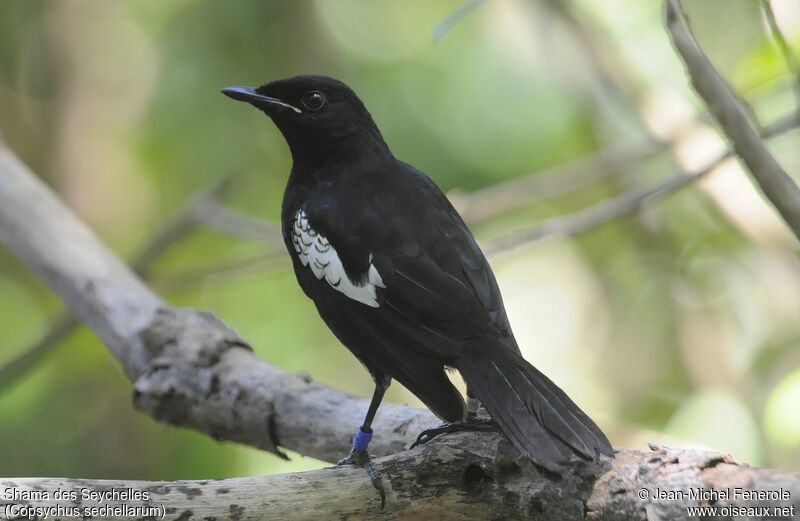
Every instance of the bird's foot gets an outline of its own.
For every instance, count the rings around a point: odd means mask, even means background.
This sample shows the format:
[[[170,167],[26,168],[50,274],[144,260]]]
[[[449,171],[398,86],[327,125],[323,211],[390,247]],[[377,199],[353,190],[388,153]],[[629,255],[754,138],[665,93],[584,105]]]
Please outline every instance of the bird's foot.
[[[337,462],[337,465],[353,465],[363,467],[365,468],[372,484],[379,493],[381,501],[381,509],[383,509],[385,505],[385,491],[380,474],[375,470],[370,460],[370,456],[366,450],[360,450],[352,449],[348,455]]]
[[[453,423],[445,423],[438,427],[422,431],[418,436],[416,440],[410,447],[411,448],[424,444],[443,434],[466,431],[490,432],[499,430],[497,424],[489,418],[483,418],[473,415],[468,415],[464,421]]]
[[[380,474],[374,468],[370,460],[371,460],[366,448],[371,438],[371,432],[365,433],[360,429],[353,447],[348,455],[337,462],[337,465],[352,465],[364,467],[373,485],[379,494],[381,502],[381,510],[385,505],[385,491]]]

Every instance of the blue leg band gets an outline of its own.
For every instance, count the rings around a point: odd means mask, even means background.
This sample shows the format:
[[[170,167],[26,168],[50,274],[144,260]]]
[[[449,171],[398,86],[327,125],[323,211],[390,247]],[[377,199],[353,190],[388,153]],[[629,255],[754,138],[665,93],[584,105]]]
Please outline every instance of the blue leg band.
[[[359,428],[353,444],[353,450],[358,451],[366,451],[371,440],[373,432],[371,428],[365,432],[363,428]]]

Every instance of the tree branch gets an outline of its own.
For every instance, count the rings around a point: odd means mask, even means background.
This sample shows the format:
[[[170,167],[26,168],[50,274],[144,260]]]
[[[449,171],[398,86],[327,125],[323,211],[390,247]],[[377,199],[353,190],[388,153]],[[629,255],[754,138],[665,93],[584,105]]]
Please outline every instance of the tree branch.
[[[540,474],[531,465],[520,462],[498,434],[454,434],[416,449],[373,461],[375,468],[381,475],[387,491],[387,511],[379,509],[379,500],[363,469],[345,466],[291,474],[217,480],[161,482],[117,481],[53,478],[6,478],[2,483],[7,495],[9,489],[31,493],[71,491],[80,499],[65,501],[56,499],[20,501],[6,499],[4,503],[46,508],[58,506],[79,509],[75,518],[88,513],[82,509],[106,506],[121,508],[149,507],[153,510],[117,515],[93,515],[93,519],[126,521],[152,516],[173,520],[208,519],[241,521],[271,519],[287,521],[317,519],[380,520],[544,519],[549,520],[687,520],[699,518],[686,508],[702,505],[779,508],[770,512],[788,517],[800,510],[800,473],[747,467],[719,453],[654,447],[652,452],[625,450],[618,452],[613,462],[599,465],[576,461],[559,480]],[[730,499],[717,501],[652,499],[659,493],[694,490],[730,491]],[[87,493],[114,490],[145,494],[147,499],[94,500]],[[785,491],[789,499],[765,500],[744,500],[740,493]],[[712,519],[727,518],[723,513],[703,516]]]
[[[235,183],[240,177],[240,171],[234,170],[192,196],[184,205],[169,218],[153,236],[149,238],[133,258],[131,265],[135,272],[141,276],[146,276],[154,263],[168,249],[205,222],[200,216],[204,207],[211,203],[219,204],[219,200],[229,193]]]
[[[286,252],[263,252],[240,258],[213,263],[188,270],[182,270],[172,273],[161,273],[151,279],[151,283],[159,290],[168,290],[197,287],[198,281],[220,283],[243,274],[256,272],[263,273],[290,268],[291,264],[285,253]]]
[[[207,199],[198,204],[194,210],[193,217],[195,221],[225,234],[246,239],[264,242],[279,249],[283,250],[284,246],[282,235],[279,226],[265,220],[248,216],[230,209],[212,199]]]
[[[99,335],[121,363],[129,377],[136,377],[147,365],[147,353],[138,336],[161,304],[160,299],[135,276],[114,253],[108,250],[90,230],[4,145],[0,144],[0,240],[53,289],[80,319],[86,323]]]
[[[680,171],[648,187],[627,192],[582,210],[563,216],[553,218],[531,229],[519,231],[491,241],[484,245],[483,250],[488,257],[533,242],[544,239],[578,234],[595,228],[611,220],[633,212],[643,207],[648,203],[675,192],[708,174],[726,160],[736,155],[733,149],[729,149],[701,170],[692,173]],[[800,126],[800,109],[792,114],[784,117],[765,128],[761,133],[762,139],[772,139]]]
[[[466,0],[461,4],[455,10],[446,16],[434,29],[432,35],[432,40],[436,42],[440,41],[456,24],[488,0]]]
[[[47,353],[56,345],[78,327],[80,323],[69,311],[62,311],[53,319],[49,328],[41,338],[8,361],[0,369],[0,391],[17,380],[29,370]]]
[[[794,181],[784,170],[772,155],[753,124],[749,120],[746,110],[731,88],[714,67],[692,34],[682,9],[681,0],[665,0],[666,24],[674,46],[683,59],[693,86],[732,144],[736,153],[742,160],[765,195],[771,202],[797,237],[800,238],[800,190]]]
[[[616,99],[622,102],[627,102],[628,98],[632,96],[634,101],[640,101],[642,95],[647,89],[643,81],[636,73],[635,68],[629,66],[628,61],[623,54],[620,49],[615,49],[612,41],[599,31],[584,18],[580,16],[573,1],[567,0],[541,0],[545,5],[562,20],[565,26],[573,35],[577,43],[587,58],[588,65],[612,99]],[[641,113],[637,112],[637,116],[641,117]]]
[[[466,222],[475,223],[491,218],[501,213],[534,203],[541,200],[559,196],[588,186],[592,183],[630,169],[668,148],[669,142],[646,141],[645,142],[600,150],[585,157],[560,165],[528,174],[464,194],[457,192],[449,194]]]
[[[239,177],[239,171],[232,171],[193,196],[160,227],[145,243],[131,261],[131,268],[140,276],[147,280],[152,265],[168,249],[194,230],[201,222],[198,209],[208,202],[217,200],[225,196]],[[0,388],[7,386],[20,377],[65,337],[80,325],[80,321],[67,311],[63,311],[53,320],[52,324],[42,337],[0,368]]]

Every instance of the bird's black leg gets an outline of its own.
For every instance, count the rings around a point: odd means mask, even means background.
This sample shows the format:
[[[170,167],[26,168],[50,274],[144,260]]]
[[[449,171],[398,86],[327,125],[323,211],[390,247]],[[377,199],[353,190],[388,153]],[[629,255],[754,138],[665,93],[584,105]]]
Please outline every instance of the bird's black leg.
[[[469,389],[467,389],[466,412],[466,416],[464,420],[456,423],[445,423],[438,427],[422,431],[410,448],[423,444],[442,434],[464,431],[495,431],[499,429],[491,418],[482,418],[478,417],[478,413],[480,406],[480,402]]]
[[[367,451],[372,435],[372,431],[371,424],[386,391],[392,379],[385,377],[375,378],[376,386],[363,425],[359,428],[354,440],[352,449],[346,457],[338,461],[337,465],[342,465],[351,464],[365,467],[373,485],[378,490],[381,500],[381,509],[383,509],[385,504],[385,492],[380,475],[374,468],[370,461],[370,457]]]

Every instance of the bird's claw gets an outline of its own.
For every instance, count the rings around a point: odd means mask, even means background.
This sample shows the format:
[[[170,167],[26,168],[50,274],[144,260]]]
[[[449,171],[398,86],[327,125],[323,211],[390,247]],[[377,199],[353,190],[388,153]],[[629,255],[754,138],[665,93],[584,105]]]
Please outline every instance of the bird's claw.
[[[490,419],[485,419],[474,416],[468,416],[465,421],[454,423],[445,423],[437,427],[425,430],[420,433],[415,441],[411,444],[410,448],[414,448],[418,446],[426,443],[443,434],[465,431],[480,431],[484,432],[497,431],[498,427],[495,422]]]
[[[348,455],[337,462],[337,465],[341,466],[344,465],[350,465],[363,466],[368,463],[370,457],[367,451],[352,449]]]
[[[370,456],[366,450],[360,450],[352,449],[348,455],[337,462],[337,465],[351,465],[364,467],[373,485],[380,495],[381,505],[381,509],[384,509],[385,503],[385,491],[380,474],[374,468],[370,460]]]
[[[444,423],[438,427],[424,430],[420,432],[416,440],[410,446],[411,449],[428,442],[440,435],[449,432],[455,432],[451,429],[458,424],[448,423]]]

